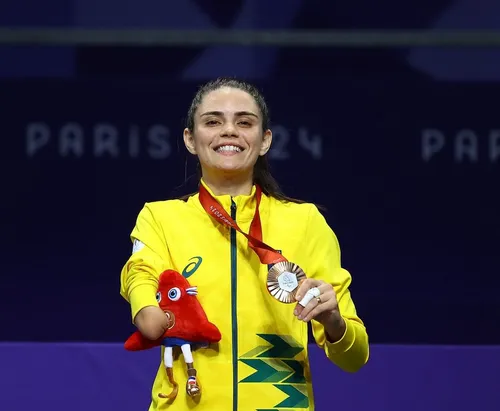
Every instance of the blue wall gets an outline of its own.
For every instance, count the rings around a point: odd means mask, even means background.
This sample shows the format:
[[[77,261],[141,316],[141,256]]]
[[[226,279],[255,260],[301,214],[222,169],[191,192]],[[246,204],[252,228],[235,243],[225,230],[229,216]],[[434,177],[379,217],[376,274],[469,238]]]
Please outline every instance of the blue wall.
[[[494,326],[500,316],[498,239],[500,231],[499,194],[500,126],[498,115],[498,50],[404,48],[382,50],[246,48],[31,48],[1,47],[0,52],[0,101],[2,194],[0,309],[4,314],[0,340],[58,341],[62,340],[123,341],[131,330],[127,306],[118,294],[120,269],[130,252],[129,234],[142,204],[189,191],[194,181],[185,182],[186,156],[181,140],[184,114],[199,83],[217,75],[240,75],[259,83],[271,106],[275,135],[272,168],[288,194],[325,205],[328,220],[340,239],[345,267],[353,273],[352,293],[374,343],[500,344],[500,329]],[[52,0],[52,6],[36,10],[25,0],[25,12],[17,13],[13,1],[0,5],[0,24],[96,27],[153,26],[157,27],[434,28],[496,28],[490,17],[498,7],[492,0],[483,2],[486,12],[471,14],[472,2],[435,1],[426,3],[388,1],[376,8],[370,1],[336,2],[328,7],[315,1],[274,2],[271,7],[262,1],[240,1],[216,14],[214,2],[187,2],[175,10],[165,10],[164,2],[147,1],[149,9],[125,10],[114,1],[95,2]],[[194,164],[189,160],[186,174],[194,175]]]

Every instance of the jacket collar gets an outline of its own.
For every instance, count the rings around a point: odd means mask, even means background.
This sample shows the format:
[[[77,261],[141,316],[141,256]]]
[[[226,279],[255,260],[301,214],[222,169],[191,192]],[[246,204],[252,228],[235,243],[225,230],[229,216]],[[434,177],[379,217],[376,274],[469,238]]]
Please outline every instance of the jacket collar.
[[[221,205],[228,214],[231,215],[231,205],[233,201],[236,206],[236,220],[243,222],[252,220],[255,213],[256,203],[256,199],[255,195],[256,191],[256,186],[254,185],[249,195],[239,195],[233,197],[229,195],[220,195],[216,196],[210,188],[205,183],[202,178],[201,183],[207,190]],[[203,213],[206,213],[199,200],[199,193],[190,198],[198,209],[199,208]],[[266,195],[263,192],[259,209],[262,216],[262,211],[268,199]]]

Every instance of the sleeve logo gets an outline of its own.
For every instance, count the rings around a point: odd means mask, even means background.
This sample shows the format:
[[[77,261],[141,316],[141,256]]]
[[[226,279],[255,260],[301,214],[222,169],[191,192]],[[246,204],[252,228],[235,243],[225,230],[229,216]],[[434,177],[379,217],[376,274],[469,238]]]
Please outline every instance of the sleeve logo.
[[[139,240],[135,239],[133,243],[132,253],[135,253],[139,251],[144,247],[144,243],[143,243]]]

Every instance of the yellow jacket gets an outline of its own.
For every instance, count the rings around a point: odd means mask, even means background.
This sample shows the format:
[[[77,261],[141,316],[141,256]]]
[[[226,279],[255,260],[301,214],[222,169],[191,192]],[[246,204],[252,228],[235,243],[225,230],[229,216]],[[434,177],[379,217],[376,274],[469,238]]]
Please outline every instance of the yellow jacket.
[[[131,304],[132,318],[145,306],[158,305],[155,297],[159,273],[170,268],[182,273],[192,285],[198,287],[198,298],[208,317],[221,330],[222,340],[214,347],[203,348],[193,352],[194,362],[203,394],[196,405],[183,389],[183,383],[187,373],[182,357],[174,361],[174,376],[180,386],[179,395],[173,402],[158,397],[159,392],[167,393],[171,391],[164,365],[159,357],[160,365],[153,385],[150,411],[173,409],[177,411],[199,410],[246,411],[281,409],[314,410],[314,406],[308,357],[308,337],[307,324],[293,316],[294,304],[285,304],[277,301],[269,295],[266,286],[268,267],[260,262],[255,252],[248,247],[248,240],[238,232],[216,222],[205,212],[196,193],[188,201],[172,200],[147,203],[139,214],[130,238],[141,241],[145,246],[131,255],[121,271],[121,295]],[[332,344],[326,341],[323,325],[313,320],[312,327],[315,339],[331,361],[346,371],[354,372],[365,364],[369,357],[368,338],[364,325],[357,314],[348,289],[351,281],[351,275],[341,267],[339,245],[336,237],[316,207],[311,204],[284,203],[263,194],[260,207],[263,241],[279,251],[290,261],[299,265],[309,278],[317,278],[332,284],[336,292],[340,310],[347,324],[346,332],[340,341]],[[255,186],[250,196],[214,196],[235,220],[243,231],[248,233],[255,209]]]

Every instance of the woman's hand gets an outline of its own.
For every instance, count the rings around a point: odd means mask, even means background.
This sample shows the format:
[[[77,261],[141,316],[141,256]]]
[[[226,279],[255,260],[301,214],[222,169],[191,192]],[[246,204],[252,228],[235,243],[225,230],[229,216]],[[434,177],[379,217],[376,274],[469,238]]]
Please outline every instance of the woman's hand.
[[[138,329],[144,337],[150,340],[157,340],[164,334],[168,327],[168,318],[161,308],[154,306],[147,306],[140,310],[135,317],[134,322]]]
[[[342,317],[339,310],[336,294],[332,285],[323,281],[314,279],[306,279],[300,285],[296,295],[297,305],[294,312],[298,319],[307,322],[313,319],[319,322],[324,326],[327,338],[331,342],[335,342],[341,339],[345,332],[346,326],[345,321]],[[310,293],[316,288],[316,295],[319,290],[319,296],[311,298],[309,302],[303,300],[305,296],[309,297],[308,292]],[[299,303],[307,302],[304,307]]]

